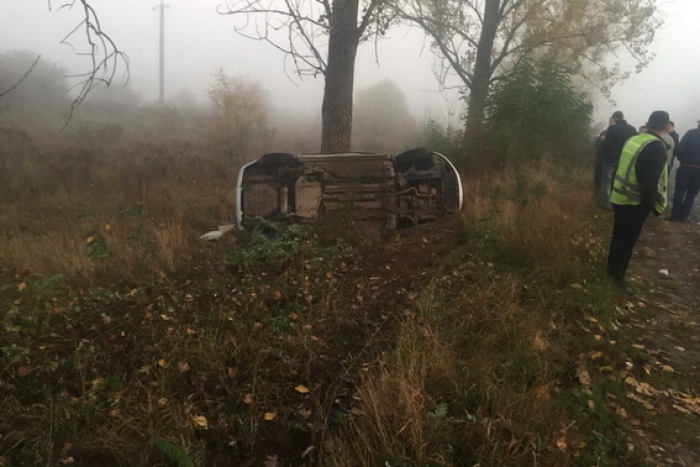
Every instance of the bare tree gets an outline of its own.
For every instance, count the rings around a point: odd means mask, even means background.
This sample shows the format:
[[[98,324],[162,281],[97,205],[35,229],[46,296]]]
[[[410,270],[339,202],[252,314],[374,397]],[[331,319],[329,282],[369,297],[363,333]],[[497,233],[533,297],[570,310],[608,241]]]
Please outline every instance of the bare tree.
[[[578,75],[582,76],[607,95],[614,84],[628,75],[611,59],[617,49],[626,49],[637,62],[638,70],[646,66],[653,57],[648,48],[653,39],[655,30],[663,23],[658,16],[657,0],[399,0],[392,4],[403,19],[420,26],[433,41],[433,45],[443,59],[440,73],[451,72],[457,75],[468,92],[468,109],[465,136],[469,137],[480,130],[483,123],[486,98],[493,82],[505,76],[523,57],[549,55]]]
[[[222,14],[243,16],[246,20],[236,27],[236,31],[245,37],[266,42],[284,53],[291,63],[293,71],[300,77],[322,75],[325,79],[322,116],[321,152],[342,152],[350,150],[351,144],[354,73],[357,48],[361,43],[384,33],[392,18],[386,11],[386,0],[367,0],[360,15],[360,0],[229,0],[224,8],[218,10]]]

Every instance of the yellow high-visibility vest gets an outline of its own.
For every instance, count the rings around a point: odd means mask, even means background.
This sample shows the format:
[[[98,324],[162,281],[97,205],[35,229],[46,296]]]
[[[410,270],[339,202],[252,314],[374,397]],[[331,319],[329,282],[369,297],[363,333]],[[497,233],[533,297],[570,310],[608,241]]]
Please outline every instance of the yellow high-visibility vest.
[[[647,133],[642,133],[628,139],[623,148],[616,175],[614,179],[611,197],[611,203],[619,205],[640,205],[642,198],[641,191],[641,187],[637,180],[635,167],[637,159],[642,150],[650,143],[654,141],[663,141],[653,134]],[[663,170],[659,180],[654,208],[659,213],[663,212],[667,204],[668,170],[668,165],[664,164]]]

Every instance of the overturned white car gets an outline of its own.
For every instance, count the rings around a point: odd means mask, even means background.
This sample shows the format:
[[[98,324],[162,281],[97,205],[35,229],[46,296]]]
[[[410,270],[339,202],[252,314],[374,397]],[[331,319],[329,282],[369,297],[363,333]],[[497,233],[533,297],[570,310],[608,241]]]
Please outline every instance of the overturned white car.
[[[352,153],[307,154],[269,153],[242,167],[238,175],[236,219],[238,228],[245,228],[260,218],[274,222],[294,221],[315,224],[322,223],[332,215],[348,213],[354,220],[388,229],[394,229],[423,223],[462,210],[463,190],[461,180],[454,166],[444,155],[420,147],[400,154]]]

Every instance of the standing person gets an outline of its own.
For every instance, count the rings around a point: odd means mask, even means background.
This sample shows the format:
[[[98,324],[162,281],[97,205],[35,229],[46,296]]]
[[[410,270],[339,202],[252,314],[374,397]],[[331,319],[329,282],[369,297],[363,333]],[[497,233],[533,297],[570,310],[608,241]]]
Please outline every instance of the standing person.
[[[673,149],[671,157],[669,164],[669,175],[670,173],[670,169],[673,167],[675,154],[679,146],[680,138],[679,134],[675,131],[675,124],[672,120],[670,123],[671,127],[671,132],[670,130],[669,135],[674,142]]]
[[[679,144],[675,154],[680,163],[676,173],[675,188],[671,214],[668,219],[675,222],[687,222],[696,197],[700,189],[700,124],[698,128],[690,130],[685,134]]]
[[[657,216],[665,209],[668,177],[667,147],[661,138],[669,132],[669,114],[664,111],[653,111],[647,123],[647,132],[630,138],[624,146],[615,178],[611,197],[614,213],[614,227],[608,256],[607,271],[615,285],[628,292],[630,291],[625,276],[632,253],[646,219],[650,212]]]
[[[610,125],[606,131],[606,136],[602,143],[601,147],[603,163],[601,175],[601,181],[599,197],[599,203],[602,208],[608,210],[612,210],[610,198],[613,180],[620,158],[623,146],[630,137],[637,134],[636,129],[627,123],[621,111],[615,111],[612,115],[611,119],[614,123]]]

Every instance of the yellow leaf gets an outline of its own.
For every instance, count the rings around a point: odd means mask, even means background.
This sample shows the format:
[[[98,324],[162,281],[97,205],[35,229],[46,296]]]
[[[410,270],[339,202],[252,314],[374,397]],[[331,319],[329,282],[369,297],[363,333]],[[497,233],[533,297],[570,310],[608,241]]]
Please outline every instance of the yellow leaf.
[[[248,405],[249,405],[253,403],[253,398],[251,394],[246,394],[244,397],[243,402]]]
[[[208,422],[205,416],[201,415],[194,415],[192,419],[195,425],[199,427],[204,429],[208,429]]]
[[[26,283],[22,282],[17,287],[20,292],[26,289],[27,287]]]
[[[667,365],[662,365],[662,370],[670,372],[674,372],[674,370],[671,366]]]
[[[112,229],[112,226],[110,224],[106,224],[104,228],[105,228],[106,231],[108,231]]]
[[[94,242],[95,241],[95,237],[94,236],[90,236],[86,239],[86,243],[88,243],[89,244]]]
[[[602,352],[599,351],[594,353],[589,357],[592,359],[597,359],[602,357]]]
[[[234,379],[237,375],[239,371],[238,367],[227,367],[226,370],[227,377],[230,379]]]
[[[185,361],[178,363],[178,368],[180,372],[181,373],[189,372],[190,368],[189,364]]]
[[[157,363],[161,368],[165,367],[166,363],[167,362],[163,359],[160,359]]]
[[[190,328],[187,328],[186,333],[188,335],[192,335],[196,334],[196,331]]]
[[[562,451],[566,451],[568,445],[564,436],[563,436],[557,440],[556,443],[557,447]]]
[[[298,392],[302,394],[306,394],[310,392],[310,390],[306,387],[302,385],[299,385],[294,389]]]
[[[267,421],[275,420],[274,419],[276,416],[276,414],[272,412],[267,412],[264,415],[264,419]]]
[[[533,345],[537,350],[541,350],[545,349],[547,345],[545,341],[539,335],[536,335],[533,341]]]
[[[547,385],[542,385],[537,388],[536,393],[536,397],[537,399],[546,400],[550,398],[549,386]]]

